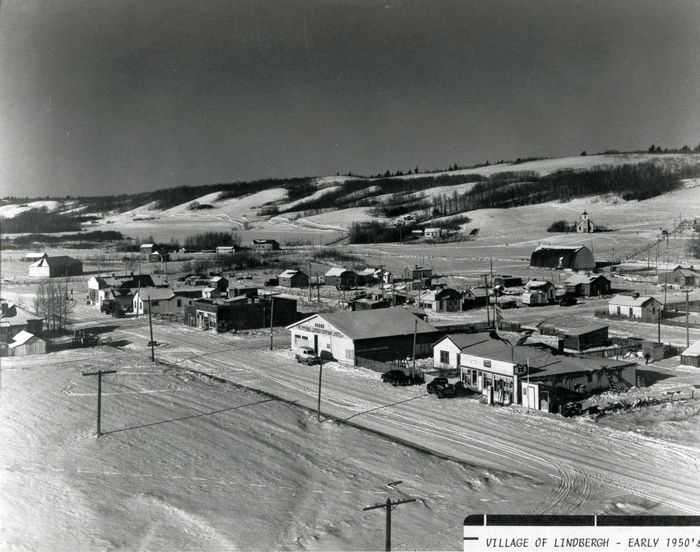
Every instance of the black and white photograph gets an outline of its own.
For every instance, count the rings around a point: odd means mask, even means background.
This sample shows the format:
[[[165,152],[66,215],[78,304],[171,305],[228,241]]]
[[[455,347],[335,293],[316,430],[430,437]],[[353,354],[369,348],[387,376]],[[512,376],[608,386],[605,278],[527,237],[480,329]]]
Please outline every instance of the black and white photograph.
[[[700,550],[700,1],[680,0],[0,0],[0,552],[498,550],[502,552]]]

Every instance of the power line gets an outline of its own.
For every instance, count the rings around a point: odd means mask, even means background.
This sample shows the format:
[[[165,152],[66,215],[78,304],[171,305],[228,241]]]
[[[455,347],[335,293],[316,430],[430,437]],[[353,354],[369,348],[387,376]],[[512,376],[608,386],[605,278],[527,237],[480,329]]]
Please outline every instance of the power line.
[[[389,498],[387,498],[386,502],[363,508],[364,511],[373,510],[375,509],[384,508],[386,512],[386,521],[385,544],[385,551],[391,551],[391,513],[392,509],[399,505],[417,501],[415,498],[393,501]]]

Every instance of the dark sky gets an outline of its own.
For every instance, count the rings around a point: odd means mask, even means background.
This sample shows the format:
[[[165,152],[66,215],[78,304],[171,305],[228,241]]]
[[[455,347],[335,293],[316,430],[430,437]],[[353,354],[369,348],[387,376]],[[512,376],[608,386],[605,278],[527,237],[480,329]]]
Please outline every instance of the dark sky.
[[[328,0],[224,0],[4,0],[0,9],[0,195],[102,194],[270,177],[435,168],[528,156],[559,156],[612,149],[634,149],[654,144],[695,146],[700,140],[700,4],[697,0],[571,1],[478,0],[403,2]]]

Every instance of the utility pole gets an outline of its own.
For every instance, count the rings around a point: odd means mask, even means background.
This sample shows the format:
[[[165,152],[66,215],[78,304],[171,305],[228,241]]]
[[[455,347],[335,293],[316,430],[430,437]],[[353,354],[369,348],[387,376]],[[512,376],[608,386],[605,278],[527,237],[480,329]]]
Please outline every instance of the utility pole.
[[[91,376],[98,375],[97,409],[97,435],[98,437],[102,435],[101,430],[101,382],[103,374],[111,374],[116,373],[116,370],[99,370],[95,372],[82,373],[83,376]]]
[[[309,272],[308,276],[309,288],[309,303],[311,303],[312,299],[312,289],[311,276],[312,278],[311,271],[311,261],[309,261]]]
[[[417,324],[418,320],[417,317],[414,323],[413,345],[412,360],[412,378],[415,378],[416,370],[416,352],[417,330]]]
[[[271,306],[270,311],[270,350],[273,350],[273,324],[274,302],[274,297],[270,297],[270,302]]]
[[[689,294],[690,290],[689,288],[685,290],[686,296],[686,347],[690,347],[689,330]]]
[[[415,502],[416,498],[393,501],[388,497],[385,503],[379,503],[372,506],[366,507],[362,510],[366,511],[380,508],[384,508],[386,512],[386,521],[385,544],[385,551],[391,551],[391,512],[393,508],[401,504]]]
[[[154,348],[153,334],[152,327],[152,321],[151,308],[150,293],[147,297],[148,301],[148,305],[149,327],[150,336],[151,354],[151,359],[152,363],[155,363]]]
[[[321,395],[322,383],[322,372],[323,360],[320,356],[319,369],[318,391],[317,406],[317,421],[320,422]]]
[[[660,308],[658,313],[657,320],[657,342],[661,344],[661,310]]]
[[[487,277],[488,276],[484,275],[484,281],[486,289],[486,306],[487,322],[490,326],[490,309],[489,290],[487,281]]]

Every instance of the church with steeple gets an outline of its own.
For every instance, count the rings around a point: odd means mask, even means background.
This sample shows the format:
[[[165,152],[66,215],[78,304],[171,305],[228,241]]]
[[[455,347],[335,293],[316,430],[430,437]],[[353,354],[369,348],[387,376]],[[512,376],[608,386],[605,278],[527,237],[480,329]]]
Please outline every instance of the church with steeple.
[[[581,218],[576,225],[576,229],[577,233],[590,233],[594,232],[594,227],[590,220],[586,211],[584,211]]]

